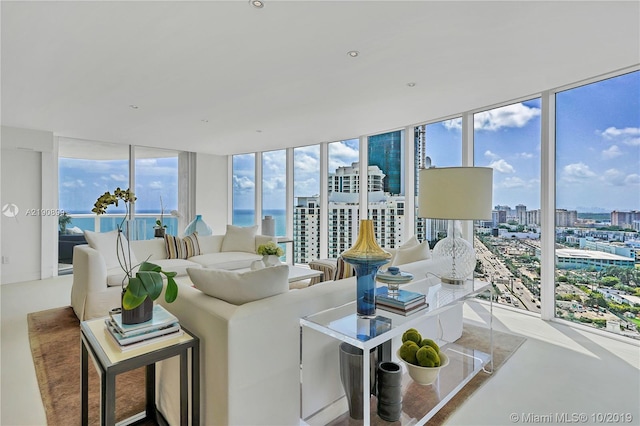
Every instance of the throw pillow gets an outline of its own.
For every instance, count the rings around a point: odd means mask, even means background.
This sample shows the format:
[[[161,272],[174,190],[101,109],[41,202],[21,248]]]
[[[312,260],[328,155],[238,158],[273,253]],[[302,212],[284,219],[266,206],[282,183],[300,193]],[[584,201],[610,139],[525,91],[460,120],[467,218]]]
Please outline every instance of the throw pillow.
[[[186,259],[186,250],[185,245],[181,238],[167,234],[165,234],[164,237],[167,256],[168,259]]]
[[[288,265],[283,265],[242,272],[229,270],[202,268],[187,268],[187,272],[195,287],[207,295],[220,299],[235,305],[240,305],[289,291],[288,274]]]
[[[397,266],[421,260],[428,259],[431,257],[428,241],[425,241],[417,245],[410,247],[402,248],[402,247],[398,249],[394,258],[392,266]]]
[[[257,225],[248,227],[241,227],[227,224],[225,236],[222,243],[221,250],[223,252],[241,252],[256,253],[255,238],[257,231]]]
[[[335,281],[337,280],[354,276],[354,270],[351,264],[345,262],[341,255],[337,260],[336,268],[335,273],[333,279]]]
[[[194,231],[194,233],[187,236],[183,238],[185,249],[186,258],[188,258],[202,254],[198,237],[198,233]]]
[[[415,235],[408,240],[399,247],[396,249],[384,249],[388,251],[392,254],[392,256],[389,262],[389,263],[382,267],[386,269],[389,266],[393,266],[394,264],[395,259],[397,251],[401,249],[405,249],[411,247],[417,246],[419,243]]]
[[[87,242],[90,247],[100,252],[105,262],[107,270],[121,267],[118,259],[117,246],[118,230],[102,233],[84,230],[84,235]],[[129,249],[129,243],[124,234],[122,234],[122,245],[124,249],[124,253],[128,255]],[[139,263],[135,257],[135,254],[131,250],[131,263],[130,267],[138,264]]]

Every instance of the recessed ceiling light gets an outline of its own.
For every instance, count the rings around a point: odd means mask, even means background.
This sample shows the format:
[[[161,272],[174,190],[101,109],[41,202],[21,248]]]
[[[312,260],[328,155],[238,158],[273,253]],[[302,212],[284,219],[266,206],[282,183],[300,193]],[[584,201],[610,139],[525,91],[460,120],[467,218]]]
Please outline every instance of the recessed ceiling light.
[[[131,105],[128,106],[132,109],[136,109],[140,108],[136,105],[131,104]]]
[[[410,87],[415,87],[416,85],[416,83],[414,82],[411,82],[407,83],[407,86]]]
[[[209,121],[208,119],[202,119],[201,122],[206,123],[210,122]]]
[[[249,3],[252,6],[256,8],[263,8],[264,6],[264,2],[260,0],[250,0]]]
[[[356,58],[355,57],[359,56],[359,52],[355,50],[353,50],[348,52],[347,51],[348,56],[352,57]]]
[[[257,133],[261,133],[263,131],[261,130],[256,130]]]

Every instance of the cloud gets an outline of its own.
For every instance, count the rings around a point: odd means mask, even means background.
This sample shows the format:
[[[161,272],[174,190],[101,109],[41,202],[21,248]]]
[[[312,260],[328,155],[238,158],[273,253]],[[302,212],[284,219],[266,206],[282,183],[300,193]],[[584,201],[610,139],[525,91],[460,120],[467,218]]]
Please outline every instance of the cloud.
[[[479,130],[496,131],[502,128],[522,128],[532,119],[540,115],[541,111],[539,108],[525,106],[524,104],[518,103],[478,113],[474,115],[474,129]]]
[[[318,154],[317,150],[313,151],[300,151],[296,150],[294,157],[294,173],[319,173],[319,161]]]
[[[148,184],[150,189],[163,189],[165,185],[160,181],[153,181]]]
[[[606,183],[615,186],[621,186],[625,184],[625,177],[624,173],[616,169],[608,169],[604,174],[601,179]]]
[[[238,177],[235,173],[233,176],[233,185],[234,191],[237,190],[243,192],[250,191],[254,190],[255,186],[254,181],[245,176]]]
[[[263,179],[263,191],[266,193],[271,193],[275,192],[282,191],[286,188],[286,178],[283,176],[276,176],[278,177],[273,177],[269,179]]]
[[[625,178],[624,183],[627,185],[640,185],[640,175],[638,174],[630,174]]]
[[[110,176],[111,180],[118,182],[127,182],[128,180],[127,176],[126,176],[122,174],[111,174]]]
[[[589,166],[581,162],[579,163],[569,164],[563,168],[562,175],[563,179],[569,182],[581,182],[592,178],[597,175],[589,168]]]
[[[485,150],[484,156],[492,160],[497,160],[500,158],[499,155],[496,154],[489,150],[487,150],[486,152]]]
[[[513,166],[512,166],[503,159],[498,160],[494,161],[488,166],[490,167],[501,173],[515,173],[515,170]]]
[[[148,166],[146,167],[152,166],[156,166],[157,164],[157,159],[153,158],[137,158],[136,161],[136,167],[143,166]]]
[[[524,152],[520,152],[522,153],[516,154],[517,159],[518,158],[527,159],[531,159],[535,157],[535,155],[531,153]]]
[[[622,155],[622,153],[617,145],[613,145],[607,149],[602,151],[602,154],[603,158],[608,159],[612,159],[621,155]]]
[[[79,188],[84,187],[86,186],[84,182],[80,179],[75,179],[77,180],[66,181],[62,183],[62,186],[66,188]]]
[[[504,180],[500,185],[501,187],[508,188],[523,188],[528,186],[526,182],[522,179],[518,177],[509,177],[505,179]]]
[[[442,125],[448,130],[461,130],[462,126],[462,118],[455,118],[457,119],[446,120],[442,122]]]
[[[605,139],[614,141],[618,141],[627,145],[634,146],[640,146],[640,128],[636,127],[629,127],[620,129],[615,127],[609,127],[604,131],[600,133]]]
[[[359,152],[357,140],[353,140],[349,141],[344,141],[329,144],[329,172],[334,173],[336,169],[342,166],[351,166],[351,164],[359,161]]]

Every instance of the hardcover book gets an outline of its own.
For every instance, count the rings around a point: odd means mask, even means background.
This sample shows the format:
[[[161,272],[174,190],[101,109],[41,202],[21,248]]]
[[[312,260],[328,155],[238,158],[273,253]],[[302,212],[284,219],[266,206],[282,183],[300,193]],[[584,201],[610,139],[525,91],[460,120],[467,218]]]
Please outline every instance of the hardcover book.
[[[122,324],[122,317],[121,313],[114,314],[110,314],[114,326],[121,335],[129,337],[129,336],[134,335],[142,330],[156,329],[175,323],[179,322],[177,318],[160,305],[155,304],[153,308],[153,315],[151,320],[137,324]]]

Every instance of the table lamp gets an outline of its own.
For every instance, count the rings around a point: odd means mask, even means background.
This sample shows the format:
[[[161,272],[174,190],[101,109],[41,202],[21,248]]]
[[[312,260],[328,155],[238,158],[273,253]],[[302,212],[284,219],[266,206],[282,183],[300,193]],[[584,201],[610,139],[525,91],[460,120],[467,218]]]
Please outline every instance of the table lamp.
[[[449,167],[441,168],[433,167],[419,171],[418,217],[424,218],[449,220],[447,237],[439,241],[433,249],[432,257],[436,260],[444,258],[450,259],[450,268],[442,272],[440,278],[443,283],[457,285],[462,285],[475,268],[476,260],[473,245],[456,234],[459,220],[491,219],[492,213],[492,203],[493,169],[486,167]]]

